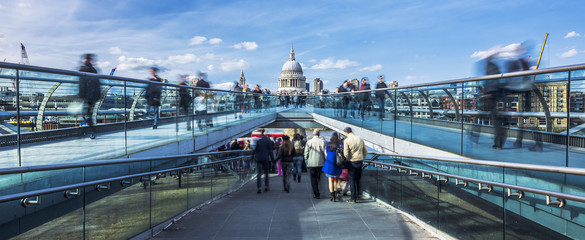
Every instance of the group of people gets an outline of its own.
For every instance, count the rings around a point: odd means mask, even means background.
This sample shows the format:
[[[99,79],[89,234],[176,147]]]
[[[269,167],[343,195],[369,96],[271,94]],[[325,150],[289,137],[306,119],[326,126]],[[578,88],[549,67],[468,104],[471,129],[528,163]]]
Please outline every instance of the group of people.
[[[270,191],[268,174],[271,164],[279,161],[282,171],[283,190],[288,193],[291,189],[291,182],[301,182],[302,173],[301,168],[304,161],[310,176],[310,180],[314,199],[321,199],[321,194],[319,188],[320,180],[323,172],[328,179],[330,201],[342,201],[343,189],[340,184],[342,179],[349,181],[351,196],[347,202],[354,203],[358,200],[361,191],[360,184],[363,164],[367,151],[364,141],[353,133],[351,127],[344,128],[345,139],[334,132],[328,142],[320,134],[320,130],[315,129],[311,139],[305,143],[298,133],[292,140],[286,135],[282,137],[282,143],[278,145],[277,153],[273,154],[275,143],[264,134],[264,130],[261,130],[261,139],[257,141],[254,151],[257,167],[257,193],[262,193],[262,180],[264,176],[264,192]],[[346,161],[337,161],[341,158]]]
[[[335,102],[335,116],[340,117],[347,118],[349,109],[350,118],[356,118],[356,112],[362,120],[365,120],[366,113],[371,112],[374,107],[371,100],[371,92],[363,92],[352,94],[352,92],[370,90],[372,89],[367,77],[363,77],[360,82],[359,86],[354,85],[350,80],[343,81],[343,84],[335,89],[335,93],[346,93],[341,95],[339,100]],[[383,120],[385,109],[385,98],[388,94],[386,90],[375,91],[374,95],[378,106],[378,118]],[[384,75],[379,75],[375,90],[376,89],[384,89],[389,87],[384,81]]]
[[[290,93],[283,91],[279,96],[280,107],[287,108],[291,105],[295,108],[301,108],[305,106],[306,104],[306,96],[302,95],[298,93]]]
[[[207,91],[197,90],[193,91],[195,96],[193,97],[190,89],[184,88],[179,88],[179,110],[188,117],[187,126],[187,130],[191,130],[191,123],[193,120],[192,106],[193,106],[198,128],[202,130],[204,126],[213,127],[212,117],[207,114],[207,102],[211,94]],[[158,84],[148,84],[145,90],[144,99],[145,97],[147,103],[146,112],[146,117],[153,118],[153,129],[157,129],[159,117],[159,109],[161,105],[162,85]],[[181,76],[179,85],[186,86],[193,86],[201,88],[210,88],[210,84],[206,79],[206,73],[200,72],[197,78],[193,80],[190,85],[186,74]],[[155,67],[150,67],[151,75],[148,81],[164,83],[166,80],[158,76],[159,69]]]
[[[255,84],[254,89],[249,89],[249,84],[244,84],[244,86],[239,85],[238,81],[234,81],[234,86],[232,90],[236,92],[244,92],[244,94],[240,94],[236,94],[235,99],[235,103],[236,109],[234,117],[237,119],[242,117],[242,113],[248,112],[251,109],[255,109],[255,111],[262,111],[263,101],[266,101],[262,95],[271,94],[270,90],[266,89],[262,90],[259,84]],[[252,94],[245,94],[246,93],[254,93]]]

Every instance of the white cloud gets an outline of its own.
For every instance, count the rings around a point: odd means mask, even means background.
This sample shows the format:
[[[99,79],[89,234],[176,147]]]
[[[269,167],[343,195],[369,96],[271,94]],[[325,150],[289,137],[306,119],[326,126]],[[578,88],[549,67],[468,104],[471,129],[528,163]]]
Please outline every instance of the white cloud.
[[[109,53],[115,55],[125,55],[129,53],[123,51],[122,50],[120,47],[110,47],[109,49]]]
[[[214,65],[209,65],[208,67],[207,65],[207,70],[210,71],[214,71],[215,69]]]
[[[103,61],[98,61],[97,66],[102,69],[103,73],[105,74],[109,74],[109,71],[104,71],[105,68],[106,70],[111,66],[111,62],[107,61],[101,62]]]
[[[25,3],[21,2],[17,4],[18,7],[23,8],[29,8],[33,6],[29,3]]]
[[[575,50],[574,48],[570,50],[561,54],[560,57],[563,58],[567,58],[575,56],[578,53],[576,49]]]
[[[314,69],[344,69],[348,67],[358,66],[359,64],[356,62],[352,61],[348,59],[338,60],[335,61],[333,57],[329,57],[329,58],[321,60],[318,64],[313,65],[311,68]]]
[[[221,70],[226,72],[228,71],[239,70],[245,68],[247,68],[248,64],[245,60],[241,59],[239,60],[230,61],[222,62],[221,65]]]
[[[237,49],[241,49],[243,48],[250,51],[250,50],[254,50],[258,48],[258,45],[254,42],[243,42],[239,43],[232,46]]]
[[[159,60],[153,60],[141,57],[139,58],[135,58],[123,56],[118,57],[119,66],[118,64],[118,70],[139,71],[141,71],[149,68],[152,67],[160,66],[163,62]]]
[[[564,38],[567,39],[565,38],[577,37],[581,36],[580,34],[575,31],[573,31],[566,34]]]
[[[222,42],[222,39],[218,38],[213,38],[209,40],[209,43],[213,45],[216,45]]]
[[[168,59],[171,62],[180,64],[184,64],[196,62],[200,62],[200,60],[196,55],[192,54],[187,54],[183,55],[169,56]]]
[[[307,61],[310,63],[315,63],[318,61],[315,59],[311,59]]]
[[[192,38],[191,37],[189,45],[199,45],[206,41],[207,39],[206,37],[200,36],[196,36]]]
[[[204,58],[207,59],[214,59],[215,57],[216,56],[212,53],[208,53],[204,55]]]
[[[359,71],[377,71],[382,69],[383,68],[381,64],[377,64],[370,66],[359,69]]]
[[[520,43],[514,43],[508,45],[504,47],[500,46],[500,45],[492,47],[491,49],[484,51],[476,51],[469,57],[474,58],[476,58],[483,59],[489,56],[497,54],[499,58],[500,57],[505,58],[514,57],[518,55],[517,51],[521,45]]]
[[[223,82],[225,83],[211,84],[210,88],[211,87],[213,89],[230,90],[233,90],[234,84],[233,82]]]

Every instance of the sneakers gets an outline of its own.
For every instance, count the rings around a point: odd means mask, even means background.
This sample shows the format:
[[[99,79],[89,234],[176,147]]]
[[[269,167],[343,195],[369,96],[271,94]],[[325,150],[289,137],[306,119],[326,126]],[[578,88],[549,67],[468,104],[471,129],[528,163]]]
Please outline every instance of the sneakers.
[[[89,138],[91,139],[95,139],[96,138],[95,134],[91,133],[93,134],[90,134]]]
[[[350,199],[345,202],[349,203],[354,204],[356,203],[356,200]]]

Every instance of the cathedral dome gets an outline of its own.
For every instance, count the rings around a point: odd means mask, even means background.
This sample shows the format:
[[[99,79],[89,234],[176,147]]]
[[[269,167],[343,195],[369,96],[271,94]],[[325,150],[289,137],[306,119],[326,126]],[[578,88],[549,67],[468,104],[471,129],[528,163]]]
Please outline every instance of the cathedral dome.
[[[292,92],[302,92],[307,91],[306,79],[303,75],[302,67],[301,67],[300,63],[296,61],[293,47],[291,44],[291,49],[289,61],[285,62],[282,68],[281,75],[279,78],[279,91]]]
[[[283,72],[286,71],[301,72],[302,74],[302,69],[301,64],[294,60],[289,60],[283,65],[282,70]]]

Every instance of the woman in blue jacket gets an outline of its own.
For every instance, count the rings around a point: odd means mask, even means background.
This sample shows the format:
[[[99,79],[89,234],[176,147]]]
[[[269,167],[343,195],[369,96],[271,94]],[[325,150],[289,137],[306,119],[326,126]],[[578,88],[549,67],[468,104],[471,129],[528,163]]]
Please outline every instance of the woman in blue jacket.
[[[336,132],[332,134],[329,142],[326,144],[326,148],[327,156],[321,171],[325,172],[328,179],[330,194],[331,198],[330,199],[331,202],[337,201],[336,194],[336,185],[339,185],[335,182],[340,180],[336,177],[339,177],[343,170],[338,166],[336,162],[337,156],[337,150],[339,146],[339,138]]]

